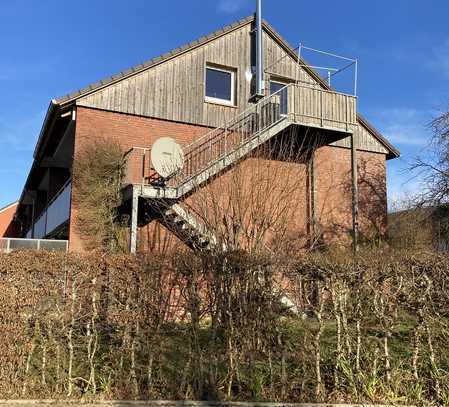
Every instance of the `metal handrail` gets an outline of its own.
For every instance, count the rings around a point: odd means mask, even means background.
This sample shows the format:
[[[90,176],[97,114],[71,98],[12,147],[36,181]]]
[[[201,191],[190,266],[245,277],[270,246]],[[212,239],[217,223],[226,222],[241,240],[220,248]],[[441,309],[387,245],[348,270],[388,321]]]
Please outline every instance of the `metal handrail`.
[[[263,117],[264,113],[263,109],[271,104],[274,99],[276,102],[279,97],[287,92],[289,87],[294,84],[289,84],[270,95],[262,99],[257,103],[239,114],[229,121],[223,126],[218,127],[188,145],[184,147],[185,153],[185,165],[187,162],[187,171],[181,171],[174,179],[179,187],[189,181],[221,159],[256,137],[263,131],[286,118],[279,111],[275,117],[270,117],[270,113],[275,113],[268,111],[268,119]],[[194,160],[196,157],[202,162],[189,172],[189,160]],[[240,136],[238,142],[233,145],[229,139],[236,135]],[[218,154],[214,154],[213,149],[217,144],[219,148]],[[205,153],[208,159],[202,161],[200,155]],[[241,135],[245,133],[245,138]],[[278,101],[277,105],[281,105]]]
[[[14,250],[36,250],[49,249],[44,246],[50,244],[60,244],[65,247],[58,248],[54,247],[49,250],[59,250],[68,251],[68,240],[46,239],[39,239],[17,238],[0,238],[0,243],[7,243],[4,245],[0,244],[0,253],[9,253]],[[11,247],[11,242],[16,242],[31,243],[32,246],[25,245],[21,247]]]
[[[191,142],[183,145],[184,159],[184,168],[167,182],[173,187],[179,187],[204,171],[218,161],[254,138],[261,132],[285,118],[285,115],[281,114],[277,117],[267,117],[266,107],[268,106],[268,116],[270,116],[271,105],[280,105],[280,96],[286,96],[288,105],[287,117],[296,114],[294,110],[295,102],[291,105],[289,95],[295,95],[294,91],[300,92],[300,89],[309,89],[320,93],[321,97],[326,94],[342,96],[356,100],[356,96],[314,86],[310,84],[302,84],[293,81],[271,95],[267,96],[235,116],[224,124],[213,129]],[[148,178],[142,168],[142,184],[146,184],[149,178],[154,181],[162,180],[157,174],[153,174]],[[152,148],[144,147],[136,147],[130,150],[140,150],[144,157]],[[340,122],[331,118],[323,117],[323,106],[317,118],[322,120]],[[346,128],[353,123],[346,118]],[[306,114],[301,113],[305,117],[310,117]]]
[[[192,142],[184,147],[187,151],[187,153],[197,144],[201,142],[208,137],[213,133],[219,129],[225,129],[230,127],[233,123],[237,122],[240,118],[245,117],[249,113],[257,109],[257,107],[263,105],[269,99],[277,95],[286,90],[290,86],[296,84],[289,84],[274,93],[262,99],[257,103],[251,106],[227,122],[223,126],[219,126],[196,139]]]
[[[235,122],[257,108],[259,106],[263,105],[270,98],[282,93],[286,91],[286,89],[288,93],[288,88],[295,87],[307,88],[326,93],[348,96],[356,99],[358,97],[353,95],[332,90],[322,88],[318,88],[313,86],[315,84],[305,84],[301,85],[297,83],[290,83],[276,92],[262,99],[257,103],[243,111],[223,125],[216,128],[208,132],[196,139],[192,142],[184,146],[186,154],[197,144],[201,143],[208,137],[219,129],[224,129],[231,126],[233,122]]]

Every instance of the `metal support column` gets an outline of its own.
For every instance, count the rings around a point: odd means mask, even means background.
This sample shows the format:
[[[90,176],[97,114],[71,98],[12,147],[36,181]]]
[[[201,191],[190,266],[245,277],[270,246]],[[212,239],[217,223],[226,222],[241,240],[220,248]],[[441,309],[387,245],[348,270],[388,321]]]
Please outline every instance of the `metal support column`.
[[[137,230],[138,208],[138,196],[135,185],[132,189],[131,212],[130,237],[129,244],[129,250],[132,254],[136,253],[137,245]]]
[[[316,214],[316,207],[317,193],[316,182],[315,161],[315,151],[313,151],[310,163],[311,183],[311,211],[312,221],[313,233],[316,234],[316,225],[317,221]]]
[[[351,158],[352,198],[352,223],[353,245],[353,251],[357,253],[359,244],[358,240],[359,236],[358,213],[358,179],[357,156],[357,149],[355,135],[353,132],[350,137],[351,137]]]
[[[262,0],[257,0],[256,13],[256,79],[257,83],[256,88],[256,97],[264,97],[265,93],[264,72],[263,39],[262,16]]]
[[[307,192],[306,196],[307,202],[307,221],[308,235],[309,243],[311,248],[315,245],[316,241],[317,234],[316,225],[316,180],[315,171],[314,156],[316,152],[312,151],[308,161],[307,168]]]

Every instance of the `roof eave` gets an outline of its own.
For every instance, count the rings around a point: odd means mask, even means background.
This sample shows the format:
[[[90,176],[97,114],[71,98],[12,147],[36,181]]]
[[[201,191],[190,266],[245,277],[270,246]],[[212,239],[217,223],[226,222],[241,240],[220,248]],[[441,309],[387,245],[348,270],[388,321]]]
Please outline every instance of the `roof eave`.
[[[165,54],[152,59],[134,67],[84,88],[62,97],[53,99],[48,112],[36,147],[35,154],[38,152],[44,131],[47,127],[54,109],[58,106],[62,109],[76,102],[77,99],[98,91],[110,85],[118,82],[135,75],[145,70],[172,59],[203,45],[219,37],[235,30],[254,21],[254,15],[250,15],[234,23],[224,27],[210,34]],[[358,112],[357,117],[360,123],[368,129],[388,151],[387,159],[392,159],[400,156],[400,152],[372,125]],[[294,50],[282,36],[265,20],[263,20],[263,27],[294,57],[298,57]],[[314,70],[306,65],[305,68],[310,75],[326,89],[330,90],[331,88],[324,79],[319,76]]]
[[[15,205],[17,205],[19,201],[14,201],[16,202],[13,202],[1,208],[0,209],[0,213],[5,211],[9,209]]]
[[[59,103],[54,99],[52,99],[47,110],[45,118],[39,134],[38,140],[36,144],[36,146],[33,153],[33,159],[37,159],[38,154],[39,150],[44,138],[47,131],[52,118],[59,105]]]
[[[364,125],[378,140],[389,152],[386,155],[388,160],[400,157],[400,152],[365,118],[361,114],[357,112],[357,117],[358,121]],[[293,57],[298,57],[294,50],[291,46],[268,22],[264,20],[263,23],[264,27],[278,40]],[[328,85],[326,81],[318,75],[316,71],[309,67],[307,63],[304,63],[304,69],[318,82],[327,90],[332,90],[332,87]]]
[[[357,112],[357,117],[359,121],[360,122],[371,132],[373,133],[389,152],[387,155],[388,160],[401,157],[400,156],[400,151],[395,147],[366,119],[362,114],[358,113]]]
[[[86,96],[92,93],[142,72],[157,65],[161,64],[201,46],[202,46],[222,36],[238,29],[254,21],[254,15],[250,15],[222,28],[189,43],[164,54],[151,59],[143,63],[99,81],[84,88],[53,100],[62,107],[74,102],[78,99]]]

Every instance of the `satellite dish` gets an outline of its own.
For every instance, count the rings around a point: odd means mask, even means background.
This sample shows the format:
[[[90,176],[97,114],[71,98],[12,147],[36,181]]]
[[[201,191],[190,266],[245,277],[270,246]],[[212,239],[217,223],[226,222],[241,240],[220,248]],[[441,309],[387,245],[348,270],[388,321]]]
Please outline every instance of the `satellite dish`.
[[[156,172],[163,178],[169,178],[175,175],[183,168],[184,156],[182,149],[178,143],[173,139],[169,137],[161,137],[153,145],[151,151],[151,163]]]

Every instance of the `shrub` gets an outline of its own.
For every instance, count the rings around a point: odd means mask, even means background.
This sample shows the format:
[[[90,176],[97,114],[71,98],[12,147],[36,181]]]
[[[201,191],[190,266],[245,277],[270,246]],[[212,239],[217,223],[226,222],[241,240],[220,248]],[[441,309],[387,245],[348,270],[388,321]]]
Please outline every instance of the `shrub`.
[[[391,251],[385,249],[363,252],[355,258],[348,253],[332,252],[280,259],[272,255],[252,255],[240,252],[198,256],[178,251],[166,257],[115,255],[96,253],[86,255],[24,252],[0,255],[0,303],[2,338],[0,342],[0,398],[64,397],[265,400],[299,402],[303,401],[405,403],[447,403],[449,395],[448,306],[449,259],[444,255],[427,252]]]

